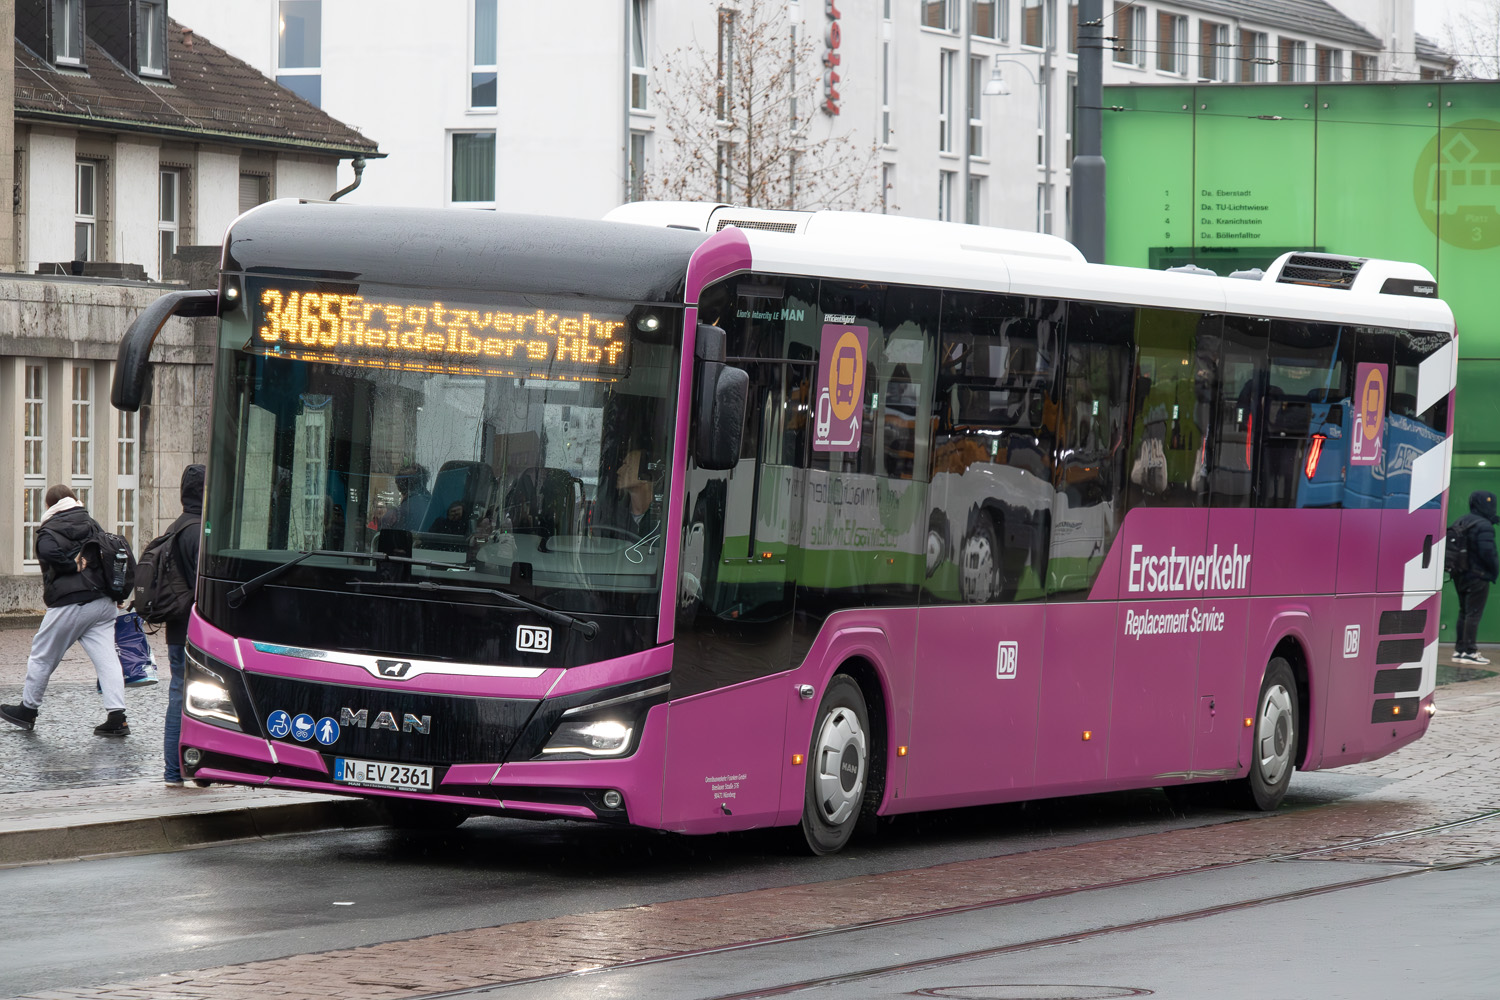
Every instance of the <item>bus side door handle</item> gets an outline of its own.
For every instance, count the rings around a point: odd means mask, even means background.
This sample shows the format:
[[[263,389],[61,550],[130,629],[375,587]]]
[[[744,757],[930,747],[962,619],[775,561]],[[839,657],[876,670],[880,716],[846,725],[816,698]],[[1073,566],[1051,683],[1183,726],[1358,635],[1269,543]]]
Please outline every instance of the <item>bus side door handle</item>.
[[[1423,557],[1422,566],[1425,570],[1430,567],[1434,534],[1429,533],[1425,536],[1423,546]]]

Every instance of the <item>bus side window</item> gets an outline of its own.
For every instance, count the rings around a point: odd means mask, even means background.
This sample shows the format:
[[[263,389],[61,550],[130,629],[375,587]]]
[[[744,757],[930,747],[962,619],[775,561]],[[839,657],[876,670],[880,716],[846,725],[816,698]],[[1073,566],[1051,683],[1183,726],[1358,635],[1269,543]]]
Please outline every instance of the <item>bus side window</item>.
[[[1129,401],[1134,309],[1072,304],[1069,308],[1056,478],[1057,493],[1052,526],[1051,553],[1047,570],[1049,594],[1088,590],[1092,587],[1120,525],[1124,498],[1125,414]]]
[[[1413,465],[1417,458],[1443,442],[1448,430],[1448,397],[1444,396],[1421,411],[1417,410],[1419,369],[1422,361],[1450,342],[1448,334],[1419,331],[1391,330],[1386,332],[1392,341],[1389,405],[1383,452],[1386,489],[1384,506],[1406,510],[1409,505]],[[1440,494],[1423,504],[1428,508],[1440,507],[1442,498]]]
[[[1272,320],[1270,327],[1268,367],[1257,496],[1259,507],[1343,507],[1345,491],[1344,470],[1353,439],[1349,410],[1354,371],[1355,326]]]
[[[1255,317],[1224,316],[1219,336],[1200,340],[1200,371],[1211,372],[1209,420],[1201,460],[1205,471],[1210,507],[1241,508],[1253,506],[1255,440],[1266,383],[1266,356],[1270,321]]]
[[[1219,319],[1194,312],[1143,308],[1137,311],[1136,336],[1136,364],[1129,458],[1129,506],[1201,507],[1205,492],[1201,459],[1203,436],[1199,421],[1197,360],[1200,331],[1207,322],[1210,332],[1216,332]]]

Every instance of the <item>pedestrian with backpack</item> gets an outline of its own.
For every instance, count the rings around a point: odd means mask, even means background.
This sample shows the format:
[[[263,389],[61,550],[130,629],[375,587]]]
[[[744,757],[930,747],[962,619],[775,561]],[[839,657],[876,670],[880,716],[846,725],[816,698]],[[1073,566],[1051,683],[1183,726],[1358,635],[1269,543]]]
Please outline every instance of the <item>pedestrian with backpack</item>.
[[[1455,663],[1481,665],[1490,661],[1478,651],[1476,640],[1479,622],[1482,617],[1490,586],[1500,575],[1500,557],[1497,553],[1494,525],[1499,521],[1496,494],[1486,491],[1474,491],[1469,498],[1470,513],[1455,521],[1448,529],[1447,547],[1448,551],[1447,567],[1457,593],[1459,606],[1455,652],[1452,658]]]
[[[123,540],[102,531],[68,485],[52,485],[45,494],[47,506],[36,533],[36,555],[42,571],[46,612],[32,643],[20,704],[0,706],[0,719],[28,731],[34,728],[47,684],[66,651],[75,643],[81,644],[94,665],[107,718],[93,731],[99,736],[122,737],[129,735],[125,709],[123,672],[115,647],[115,621],[117,602],[125,596],[117,590],[130,585],[135,563],[127,548],[119,550]]]
[[[164,534],[150,543],[143,552],[137,575],[135,609],[149,623],[165,624],[171,678],[164,730],[164,784],[171,789],[185,787],[181,772],[179,744],[185,679],[187,629],[196,587],[196,569],[199,555],[205,466],[193,463],[184,469],[180,483],[182,512]]]

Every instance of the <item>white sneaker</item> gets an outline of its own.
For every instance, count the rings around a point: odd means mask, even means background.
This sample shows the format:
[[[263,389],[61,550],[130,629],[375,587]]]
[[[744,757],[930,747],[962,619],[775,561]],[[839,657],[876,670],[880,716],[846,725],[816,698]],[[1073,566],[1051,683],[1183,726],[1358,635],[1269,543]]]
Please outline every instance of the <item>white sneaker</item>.
[[[1476,651],[1467,654],[1466,662],[1481,665],[1486,665],[1491,662],[1488,658]]]

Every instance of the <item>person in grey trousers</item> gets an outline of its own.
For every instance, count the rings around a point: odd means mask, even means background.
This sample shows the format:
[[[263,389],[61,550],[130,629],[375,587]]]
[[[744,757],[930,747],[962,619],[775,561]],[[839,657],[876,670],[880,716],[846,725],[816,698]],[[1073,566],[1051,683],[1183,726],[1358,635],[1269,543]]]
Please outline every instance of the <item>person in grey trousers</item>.
[[[94,731],[100,736],[119,737],[130,735],[125,710],[123,673],[115,646],[116,603],[104,593],[101,568],[90,566],[81,551],[96,525],[69,486],[55,484],[46,492],[46,508],[37,531],[36,554],[42,569],[46,613],[32,644],[20,705],[0,704],[0,719],[26,730],[33,730],[47,684],[66,651],[75,643],[81,644],[94,664],[107,717]]]

